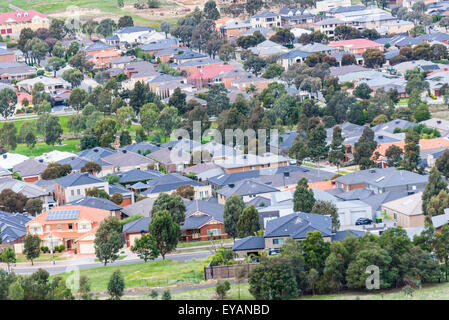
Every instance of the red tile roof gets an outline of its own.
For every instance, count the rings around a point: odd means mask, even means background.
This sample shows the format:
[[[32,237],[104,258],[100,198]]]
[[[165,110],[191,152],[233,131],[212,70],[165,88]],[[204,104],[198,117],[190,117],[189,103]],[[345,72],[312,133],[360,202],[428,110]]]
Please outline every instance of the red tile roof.
[[[0,14],[0,24],[5,24],[3,23],[11,21],[20,22],[26,22],[30,21],[36,16],[38,16],[42,18],[48,18],[48,16],[34,10],[22,10],[24,11],[7,12]]]
[[[334,47],[350,47],[351,49],[366,48],[373,48],[378,47],[383,45],[373,41],[366,39],[361,39],[354,39],[346,40],[336,41],[329,43],[329,46]]]
[[[212,79],[221,73],[227,72],[233,70],[235,67],[232,65],[210,65],[212,66],[207,66],[194,73],[188,77],[188,81],[189,80]]]

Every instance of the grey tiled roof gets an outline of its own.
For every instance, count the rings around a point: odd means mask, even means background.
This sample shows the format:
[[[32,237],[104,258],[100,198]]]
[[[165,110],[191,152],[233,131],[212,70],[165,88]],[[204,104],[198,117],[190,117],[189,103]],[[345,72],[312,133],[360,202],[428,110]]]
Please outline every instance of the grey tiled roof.
[[[406,191],[398,190],[394,191],[388,191],[384,193],[378,194],[374,194],[366,198],[362,199],[359,199],[363,202],[366,203],[372,207],[373,212],[380,211],[381,209],[381,205],[384,203],[399,199],[407,196],[411,194],[410,193]],[[416,190],[417,193],[420,190]]]
[[[148,231],[149,223],[151,222],[151,218],[149,217],[143,217],[130,222],[124,225],[123,226],[123,233],[127,233],[142,232],[142,231],[146,232]]]
[[[31,158],[13,167],[13,171],[14,171],[18,172],[21,177],[25,177],[29,176],[40,175],[47,167],[47,163],[43,162]]]
[[[133,152],[129,152],[126,150],[120,150],[116,152],[103,158],[103,160],[111,164],[115,167],[119,167],[138,166],[144,164],[153,164],[154,161],[142,155]]]
[[[359,188],[353,190],[336,195],[336,197],[345,201],[356,200],[362,200],[369,197],[373,195],[374,193],[373,191],[361,188]]]
[[[77,153],[78,156],[94,161],[98,161],[98,160],[114,153],[116,152],[112,149],[99,147],[95,147],[93,148],[84,150]]]
[[[253,250],[257,250],[264,249],[265,247],[265,241],[264,236],[250,236],[245,238],[237,240],[236,240],[233,247],[233,251]]]
[[[75,186],[90,184],[103,183],[105,182],[99,178],[87,173],[84,173],[76,172],[66,176],[56,179],[55,180],[56,183],[64,187]]]
[[[19,213],[12,213],[0,211],[0,237],[1,243],[6,243],[11,242],[27,234],[26,226],[24,225],[32,219],[27,215]]]
[[[57,163],[62,165],[67,164],[68,164],[71,166],[72,170],[79,170],[88,162],[89,162],[88,160],[78,157],[72,156],[74,157],[70,157],[57,161]]]
[[[94,208],[103,209],[113,211],[122,209],[122,207],[107,199],[102,198],[98,198],[89,196],[84,197],[76,200],[66,204],[67,205],[80,205],[89,207]]]
[[[163,176],[164,174],[158,171],[152,170],[144,170],[134,169],[129,171],[123,172],[119,172],[113,173],[116,175],[120,177],[120,183],[124,183],[138,181],[144,181],[158,177]]]
[[[2,178],[0,181],[0,192],[5,189],[10,189],[17,193],[21,193],[28,198],[35,198],[44,196],[48,195],[48,193],[34,184],[10,178]]]
[[[253,180],[244,180],[232,186],[229,185],[217,191],[220,194],[226,197],[230,197],[235,194],[243,196],[261,194],[266,193],[277,192],[278,190],[265,184],[257,182]]]
[[[202,186],[204,185],[196,181],[180,175],[171,173],[165,175],[161,177],[156,178],[147,182],[149,189],[142,193],[143,196],[156,193],[165,192],[171,191],[176,189],[177,187],[185,185],[198,186]]]
[[[374,132],[382,131],[386,131],[392,133],[394,133],[394,129],[397,128],[404,129],[416,125],[416,123],[401,119],[390,120],[389,122],[377,125],[371,128]]]
[[[332,237],[332,241],[341,241],[345,239],[347,237],[352,236],[359,237],[365,235],[365,233],[364,231],[356,230],[344,230],[342,231],[337,231]]]
[[[141,143],[132,144],[121,148],[118,150],[125,150],[136,153],[139,153],[139,151],[142,153],[147,151],[149,150],[152,152],[156,151],[160,149],[161,148],[153,144],[146,142],[139,142]]]
[[[129,216],[137,215],[138,214],[144,217],[151,217],[151,213],[153,205],[156,200],[157,199],[148,198],[138,201],[133,204],[123,207],[123,213]]]
[[[266,226],[264,238],[289,236],[294,239],[302,239],[306,237],[308,232],[312,232],[317,230],[321,232],[324,237],[332,235],[331,226],[331,217],[323,215],[297,212],[279,218],[268,221]]]

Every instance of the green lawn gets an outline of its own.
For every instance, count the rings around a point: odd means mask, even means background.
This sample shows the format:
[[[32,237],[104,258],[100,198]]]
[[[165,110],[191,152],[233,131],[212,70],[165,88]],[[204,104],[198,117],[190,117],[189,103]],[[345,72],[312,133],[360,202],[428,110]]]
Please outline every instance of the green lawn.
[[[33,260],[35,262],[43,262],[52,261],[52,254],[49,253],[45,254],[41,253],[39,257]],[[26,262],[30,262],[31,264],[30,260],[28,260],[26,259],[26,255],[22,254],[16,254],[16,261],[17,263]],[[61,257],[62,253],[54,253],[55,261],[64,260],[68,258],[66,257]]]
[[[17,119],[5,121],[1,121],[0,124],[0,128],[3,127],[4,123],[12,121],[16,127],[17,128],[17,132],[19,132],[21,126],[24,122],[28,122],[30,121],[35,123],[37,119],[37,116],[36,118],[28,119]],[[62,116],[58,116],[59,118],[59,122],[63,131],[63,133],[69,133],[69,131],[67,127],[67,123],[70,116],[68,115],[64,115]],[[40,136],[38,133],[37,136]]]
[[[18,144],[16,149],[11,151],[11,152],[33,157],[42,155],[43,153],[47,153],[53,150],[53,147],[43,142],[38,142],[32,151],[23,143]],[[59,146],[60,145],[55,145],[54,150],[62,151],[71,152],[75,153],[80,151],[79,147],[80,143],[80,139],[68,139],[62,141],[63,145]]]
[[[193,241],[189,242],[179,242],[177,248],[184,248],[188,247],[197,246],[208,245],[212,243],[212,241]],[[225,243],[233,242],[233,239],[223,239],[222,241]]]
[[[124,277],[126,289],[127,288],[169,286],[181,283],[198,283],[204,280],[204,267],[208,265],[210,259],[201,259],[203,260],[180,261],[164,260],[117,266],[110,266],[80,270],[80,275],[85,275],[90,279],[92,287],[92,291],[96,292],[107,290],[107,285],[110,277],[113,271],[120,269]],[[70,273],[63,273],[56,275],[66,278]]]
[[[171,294],[172,300],[211,300],[216,299],[215,288],[206,288],[208,289],[189,290],[191,291],[173,292]],[[254,297],[248,292],[249,286],[246,282],[246,284],[240,284],[240,300],[254,300]],[[238,284],[233,284],[225,299],[228,300],[239,300],[238,288]],[[148,295],[142,295],[136,296],[130,295],[126,296],[126,295],[121,299],[128,300],[154,300]],[[160,294],[156,299],[161,299]]]

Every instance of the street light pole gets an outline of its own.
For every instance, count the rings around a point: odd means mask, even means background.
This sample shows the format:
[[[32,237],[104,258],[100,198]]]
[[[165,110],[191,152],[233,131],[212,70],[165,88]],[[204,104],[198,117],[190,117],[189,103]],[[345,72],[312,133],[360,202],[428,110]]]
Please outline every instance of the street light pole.
[[[52,255],[53,265],[55,265],[54,250],[53,243],[52,239],[53,239],[52,233],[51,232],[49,237],[50,239],[50,244],[52,252]]]

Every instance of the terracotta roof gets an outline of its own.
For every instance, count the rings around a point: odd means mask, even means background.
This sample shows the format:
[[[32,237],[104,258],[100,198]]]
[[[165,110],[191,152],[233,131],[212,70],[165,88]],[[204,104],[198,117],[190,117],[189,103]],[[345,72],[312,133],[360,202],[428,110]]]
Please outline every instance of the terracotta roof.
[[[323,181],[313,182],[308,184],[310,189],[328,190],[336,188],[335,187],[335,185],[334,185],[332,180],[328,180],[330,181]]]
[[[5,24],[3,23],[11,21],[20,22],[26,22],[30,21],[36,16],[43,18],[48,18],[47,16],[41,13],[34,10],[25,10],[23,11],[7,12],[0,14],[0,24]]]
[[[336,41],[329,43],[329,46],[334,47],[347,47],[352,49],[363,48],[373,48],[380,47],[383,45],[376,42],[366,39],[352,39],[350,40],[346,40]]]
[[[188,77],[189,80],[204,79],[211,79],[215,77],[221,73],[227,72],[233,70],[235,67],[232,65],[213,65],[211,66],[207,66],[194,73]]]
[[[432,149],[439,148],[444,148],[449,147],[449,140],[445,138],[436,138],[432,139],[421,139],[419,140],[420,150]],[[377,152],[379,152],[380,156],[379,156],[378,160],[382,160],[385,156],[385,152],[390,146],[395,145],[401,148],[402,149],[404,149],[405,141],[401,141],[399,142],[389,143],[378,145],[376,149],[373,154],[373,155]]]
[[[64,223],[70,223],[77,222],[80,220],[87,220],[93,222],[99,222],[105,219],[110,216],[110,212],[108,210],[98,209],[85,206],[70,205],[66,206],[61,206],[55,207],[51,209],[40,214],[26,224],[28,225],[34,222],[40,223],[44,225],[49,224],[57,224],[62,222],[60,221],[64,221]],[[47,216],[49,212],[62,211],[72,211],[75,210],[79,210],[78,219],[54,220],[47,220]]]

